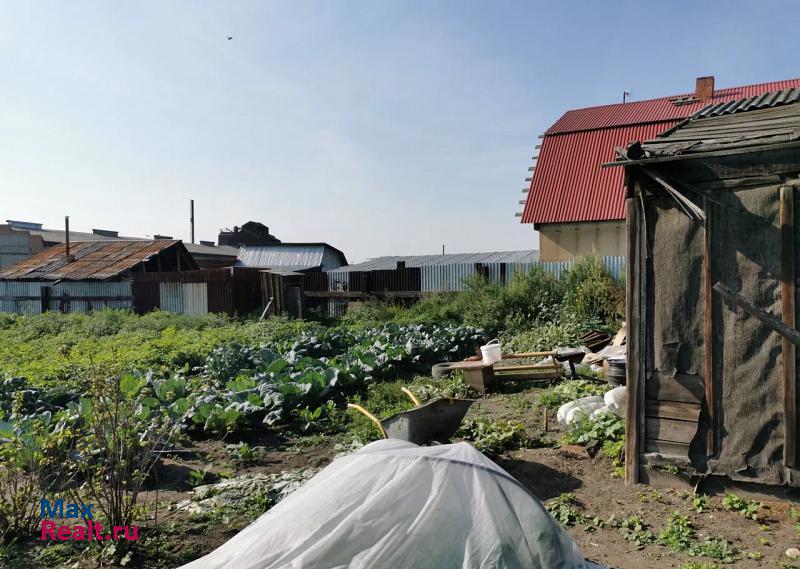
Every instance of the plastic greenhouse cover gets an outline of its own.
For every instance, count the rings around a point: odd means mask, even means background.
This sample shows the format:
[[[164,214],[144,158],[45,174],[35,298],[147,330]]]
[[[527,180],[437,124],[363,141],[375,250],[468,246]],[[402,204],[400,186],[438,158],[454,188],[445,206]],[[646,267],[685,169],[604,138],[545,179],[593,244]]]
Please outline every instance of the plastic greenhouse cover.
[[[417,569],[472,568],[581,569],[594,565],[586,564],[578,547],[532,494],[504,470],[467,443],[421,447],[407,442],[389,439],[370,443],[358,452],[335,460],[303,486],[210,554],[186,565],[182,569],[365,568],[412,568]]]

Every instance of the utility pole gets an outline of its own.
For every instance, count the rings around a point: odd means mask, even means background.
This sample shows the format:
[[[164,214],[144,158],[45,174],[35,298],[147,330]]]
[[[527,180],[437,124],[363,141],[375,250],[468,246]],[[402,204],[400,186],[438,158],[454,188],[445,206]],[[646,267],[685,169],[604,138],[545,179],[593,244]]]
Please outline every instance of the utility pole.
[[[194,205],[194,201],[192,198],[190,201],[190,240],[193,245],[195,242],[195,226]]]

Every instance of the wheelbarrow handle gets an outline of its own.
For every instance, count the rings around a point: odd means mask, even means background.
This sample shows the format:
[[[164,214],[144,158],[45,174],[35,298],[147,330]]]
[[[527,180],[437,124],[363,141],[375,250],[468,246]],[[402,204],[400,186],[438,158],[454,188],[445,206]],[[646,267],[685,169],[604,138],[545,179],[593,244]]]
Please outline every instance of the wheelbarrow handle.
[[[372,414],[360,405],[355,404],[351,403],[347,403],[347,407],[356,410],[364,415],[372,421],[379,429],[384,439],[388,439],[388,436],[379,419],[378,419]]]
[[[411,390],[404,386],[402,388],[401,386],[401,391],[409,397],[414,404],[415,406],[419,407],[421,404],[417,397],[414,394]]]

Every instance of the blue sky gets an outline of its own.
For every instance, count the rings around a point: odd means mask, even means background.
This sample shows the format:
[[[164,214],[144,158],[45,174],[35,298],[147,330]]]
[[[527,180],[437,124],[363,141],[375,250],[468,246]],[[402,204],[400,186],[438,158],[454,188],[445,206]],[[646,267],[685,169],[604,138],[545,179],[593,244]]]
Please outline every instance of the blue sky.
[[[796,42],[800,10],[793,2],[713,2],[434,1],[244,2],[49,2],[0,0],[0,219],[24,219],[58,227],[69,213],[74,229],[107,228],[133,235],[167,234],[188,240],[188,200],[196,199],[197,238],[214,239],[218,230],[252,219],[264,222],[283,241],[327,241],[345,251],[352,262],[376,255],[436,253],[444,243],[450,252],[537,248],[536,232],[515,218],[537,137],[567,109],[620,101],[623,89],[640,99],[692,91],[695,76],[713,74],[719,87],[799,77]]]

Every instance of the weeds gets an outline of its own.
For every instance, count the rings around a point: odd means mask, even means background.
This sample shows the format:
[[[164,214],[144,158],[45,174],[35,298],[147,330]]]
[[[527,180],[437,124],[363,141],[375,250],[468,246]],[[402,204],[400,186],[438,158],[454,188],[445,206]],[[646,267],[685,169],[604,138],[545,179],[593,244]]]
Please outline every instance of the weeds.
[[[583,513],[583,510],[574,493],[565,493],[550,501],[545,507],[551,515],[562,527],[567,528],[586,523],[586,517]]]
[[[635,545],[639,549],[643,549],[648,545],[654,543],[657,539],[656,535],[652,532],[642,518],[637,515],[632,515],[628,517],[620,519],[614,516],[608,521],[608,525],[619,529],[625,539]]]
[[[495,455],[502,452],[526,447],[530,443],[524,427],[521,423],[515,423],[503,420],[495,421],[484,419],[471,419],[463,422],[457,434],[466,440],[470,441],[476,449],[486,454]]]
[[[687,551],[691,548],[694,535],[694,530],[687,516],[682,515],[677,512],[673,512],[667,522],[664,528],[658,535],[658,542],[663,545],[674,551],[681,552]]]
[[[758,513],[762,506],[760,503],[753,501],[743,499],[732,493],[727,493],[723,499],[723,505],[725,509],[739,512],[746,518],[754,521],[758,521]]]
[[[702,556],[725,563],[734,563],[736,560],[737,552],[730,542],[722,538],[710,537],[706,537],[704,541],[691,547],[688,551],[689,555],[695,557]]]

